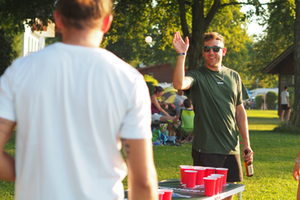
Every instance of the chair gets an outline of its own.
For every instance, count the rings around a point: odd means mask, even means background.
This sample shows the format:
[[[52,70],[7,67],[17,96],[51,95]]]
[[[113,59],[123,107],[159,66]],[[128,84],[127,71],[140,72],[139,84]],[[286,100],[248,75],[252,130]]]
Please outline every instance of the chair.
[[[186,133],[187,134],[188,134],[186,138],[184,139],[183,143],[187,142],[188,140],[192,138],[192,136],[194,128],[194,118],[195,114],[193,110],[188,110],[182,109],[181,112],[181,126],[178,127],[179,140],[181,141],[182,137],[184,137]]]

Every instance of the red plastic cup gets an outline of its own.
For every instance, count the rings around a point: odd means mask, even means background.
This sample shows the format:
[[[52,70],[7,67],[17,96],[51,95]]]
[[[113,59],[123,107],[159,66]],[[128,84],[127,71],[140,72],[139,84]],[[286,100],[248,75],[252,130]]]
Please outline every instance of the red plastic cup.
[[[184,165],[180,165],[181,173],[181,182],[182,184],[186,184],[185,170],[193,170],[193,167],[192,166]]]
[[[162,189],[158,189],[158,191],[159,199],[157,200],[163,200],[163,196],[164,192]]]
[[[206,168],[204,167],[194,167],[194,170],[197,171],[196,181],[196,185],[203,185],[204,183],[203,179],[205,175],[205,172]]]
[[[197,171],[193,170],[185,170],[186,183],[186,187],[189,188],[194,188],[196,184],[196,181]]]
[[[215,173],[215,168],[213,167],[206,167],[205,176],[205,177],[209,177],[208,176]]]
[[[215,195],[215,187],[217,178],[211,177],[207,177],[203,178],[204,180],[204,186],[205,192],[205,196],[211,196]]]
[[[211,177],[216,177],[220,178],[219,185],[219,193],[223,192],[222,191],[223,184],[224,176],[223,174],[212,174]]]
[[[216,182],[215,193],[215,194],[219,194],[222,190],[222,180],[223,182],[222,176],[224,175],[211,174],[213,175],[211,175],[208,177],[217,178]]]
[[[159,189],[164,192],[162,199],[163,200],[172,200],[172,194],[173,190],[169,189]]]
[[[227,177],[228,168],[216,168],[216,174],[223,174],[224,176],[223,181],[223,185],[226,185]]]

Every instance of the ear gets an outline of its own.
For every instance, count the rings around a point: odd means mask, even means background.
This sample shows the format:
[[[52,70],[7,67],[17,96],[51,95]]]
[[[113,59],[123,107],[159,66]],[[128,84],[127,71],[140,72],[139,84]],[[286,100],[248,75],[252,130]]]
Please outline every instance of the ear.
[[[225,56],[227,49],[224,47],[222,50],[222,56]]]
[[[111,15],[107,15],[109,16],[106,16],[103,20],[101,28],[101,30],[103,33],[107,33],[110,28],[113,18],[113,16]]]
[[[62,25],[61,13],[60,15],[59,11],[55,10],[54,12],[54,16],[55,24],[58,28],[62,28],[63,24]]]

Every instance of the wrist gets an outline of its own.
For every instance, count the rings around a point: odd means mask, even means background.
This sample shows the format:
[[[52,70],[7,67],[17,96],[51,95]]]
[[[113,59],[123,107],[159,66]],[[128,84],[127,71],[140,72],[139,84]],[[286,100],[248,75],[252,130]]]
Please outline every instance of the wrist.
[[[300,164],[300,159],[297,159],[296,157],[295,162],[299,164]]]
[[[178,56],[182,55],[186,55],[185,51],[184,53],[178,53]]]

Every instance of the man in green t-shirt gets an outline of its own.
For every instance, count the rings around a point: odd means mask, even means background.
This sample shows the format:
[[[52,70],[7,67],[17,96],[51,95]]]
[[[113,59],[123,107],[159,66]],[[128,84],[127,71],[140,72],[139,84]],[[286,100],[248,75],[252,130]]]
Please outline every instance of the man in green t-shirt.
[[[242,100],[249,98],[242,83],[239,74],[235,71],[222,65],[222,59],[226,52],[225,44],[223,36],[216,32],[206,33],[204,37],[203,55],[206,62],[204,66],[201,66],[194,70],[189,71],[185,75],[184,67],[186,56],[189,46],[189,41],[187,36],[184,42],[179,32],[176,32],[173,39],[173,45],[178,54],[177,60],[173,76],[173,84],[176,89],[181,90],[188,90],[189,94],[194,106],[195,117],[194,136],[192,154],[194,165],[228,168],[227,182],[241,182],[243,178],[241,166],[238,132],[237,128],[238,126],[243,142],[243,156],[245,162],[253,162],[253,152],[250,146],[247,117]],[[248,155],[244,154],[245,150],[248,150]]]

